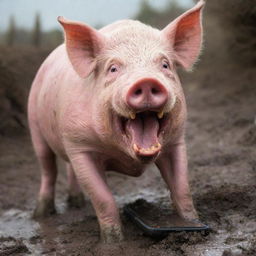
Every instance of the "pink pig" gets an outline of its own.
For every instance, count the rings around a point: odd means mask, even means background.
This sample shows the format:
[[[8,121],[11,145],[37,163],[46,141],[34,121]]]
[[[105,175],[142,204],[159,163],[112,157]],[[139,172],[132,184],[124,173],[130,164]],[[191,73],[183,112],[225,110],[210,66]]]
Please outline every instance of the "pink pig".
[[[29,124],[34,148],[41,167],[41,185],[37,205],[33,216],[42,217],[55,212],[54,199],[57,172],[56,163],[56,156],[63,158],[67,163],[70,204],[82,204],[82,190],[88,194],[97,214],[101,232],[101,237],[104,242],[120,241],[123,237],[119,214],[114,198],[106,182],[105,172],[111,170],[134,176],[141,175],[149,163],[155,162],[170,190],[173,203],[179,215],[184,219],[195,220],[198,216],[193,204],[188,182],[186,146],[184,138],[186,115],[186,104],[182,88],[176,70],[177,65],[189,70],[200,53],[202,37],[201,15],[204,2],[200,0],[197,5],[177,18],[161,31],[136,21],[125,20],[114,23],[103,28],[98,31],[80,22],[69,21],[61,17],[57,18],[65,30],[65,43],[52,52],[39,69],[32,86],[29,98],[28,108]]]

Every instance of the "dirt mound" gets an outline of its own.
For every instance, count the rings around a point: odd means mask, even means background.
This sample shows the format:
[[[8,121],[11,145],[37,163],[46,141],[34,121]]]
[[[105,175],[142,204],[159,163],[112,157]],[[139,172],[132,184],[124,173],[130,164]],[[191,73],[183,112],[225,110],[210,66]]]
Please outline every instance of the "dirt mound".
[[[0,135],[5,136],[23,135],[26,131],[27,124],[26,117],[26,111],[28,92],[36,72],[44,58],[49,54],[49,50],[28,48],[24,47],[11,48],[5,47],[0,47],[0,100],[1,98],[0,107]]]
[[[24,128],[25,126],[24,122],[25,116],[25,111],[24,106],[22,101],[25,96],[23,95],[25,90],[20,89],[16,84],[17,82],[15,78],[15,72],[11,69],[5,66],[4,65],[0,59],[0,96],[1,100],[0,105],[0,117],[1,121],[0,126],[0,135],[7,135],[20,132],[24,132]]]
[[[233,0],[231,4],[229,0],[216,0],[214,1],[209,1],[209,7],[215,14],[218,14],[220,21],[224,28],[229,34],[228,38],[229,40],[228,44],[229,46],[228,50],[234,62],[239,62],[239,65],[247,67],[255,66],[256,60],[256,40],[255,36],[256,32],[256,9],[254,0],[247,0],[246,2],[242,0]]]

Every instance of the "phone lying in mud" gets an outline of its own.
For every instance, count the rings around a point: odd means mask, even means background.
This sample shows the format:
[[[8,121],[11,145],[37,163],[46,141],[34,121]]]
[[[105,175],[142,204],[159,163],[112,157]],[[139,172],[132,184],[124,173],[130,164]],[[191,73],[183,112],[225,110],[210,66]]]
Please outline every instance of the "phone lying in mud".
[[[142,230],[144,234],[153,237],[162,237],[166,236],[171,232],[176,232],[187,231],[185,232],[197,231],[210,232],[210,226],[197,222],[187,221],[181,218],[176,214],[167,209],[161,209],[150,203],[144,200],[140,199],[131,204],[126,205],[124,208],[124,213],[129,220],[133,222],[136,226]]]

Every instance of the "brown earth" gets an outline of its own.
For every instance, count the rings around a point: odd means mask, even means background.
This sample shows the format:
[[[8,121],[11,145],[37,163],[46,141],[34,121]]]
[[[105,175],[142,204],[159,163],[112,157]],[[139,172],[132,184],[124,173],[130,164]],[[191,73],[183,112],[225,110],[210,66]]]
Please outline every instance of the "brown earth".
[[[200,66],[198,80],[192,79],[192,75],[185,76],[185,89],[188,102],[189,116],[187,130],[187,137],[191,185],[195,203],[202,221],[211,226],[212,230],[209,234],[201,233],[174,233],[162,239],[153,239],[146,236],[122,215],[125,237],[125,241],[119,244],[109,245],[104,245],[99,242],[99,229],[95,215],[89,200],[83,209],[67,209],[66,204],[66,175],[60,163],[56,200],[58,214],[39,222],[34,221],[30,218],[34,207],[39,186],[40,174],[28,135],[25,131],[26,124],[24,111],[17,112],[18,106],[12,103],[12,99],[2,95],[1,105],[5,107],[5,112],[1,112],[0,177],[1,182],[0,191],[0,255],[115,255],[142,255],[231,256],[251,256],[256,255],[256,105],[255,69],[242,70],[234,67],[217,74],[217,69],[211,73],[206,73],[200,77]],[[138,178],[132,178],[120,174],[110,173],[108,180],[120,208],[121,212],[125,203],[133,202],[139,199],[147,200],[154,210],[152,218],[156,220],[165,216],[164,212],[169,206],[169,195],[155,166],[150,166],[147,172]],[[33,72],[38,66],[44,53],[31,69],[28,80],[32,78]],[[3,126],[4,113],[11,123]],[[20,99],[26,99],[27,91],[19,90],[25,95]]]
[[[63,255],[73,256],[112,255],[137,256],[141,255],[174,256],[256,256],[256,95],[255,42],[252,23],[255,24],[255,11],[249,6],[254,6],[253,0],[249,1],[251,5],[242,5],[249,10],[243,10],[237,4],[231,5],[229,1],[208,1],[205,10],[205,50],[198,68],[193,74],[182,75],[187,98],[189,115],[187,130],[187,138],[191,187],[195,203],[202,221],[212,228],[211,233],[173,233],[164,238],[154,239],[146,236],[123,215],[122,211],[125,204],[135,202],[135,206],[139,208],[146,205],[150,210],[144,213],[155,225],[166,222],[170,203],[169,194],[156,168],[152,166],[138,179],[110,172],[108,180],[121,211],[125,237],[125,241],[119,244],[104,245],[99,242],[99,229],[96,217],[89,200],[83,209],[68,209],[66,205],[67,192],[65,171],[61,162],[57,184],[56,201],[58,214],[39,222],[32,220],[31,215],[34,208],[39,187],[40,175],[27,130],[26,113],[26,104],[29,87],[37,69],[45,56],[49,53],[49,49],[15,48],[0,47],[0,212],[0,256],[9,255]]]

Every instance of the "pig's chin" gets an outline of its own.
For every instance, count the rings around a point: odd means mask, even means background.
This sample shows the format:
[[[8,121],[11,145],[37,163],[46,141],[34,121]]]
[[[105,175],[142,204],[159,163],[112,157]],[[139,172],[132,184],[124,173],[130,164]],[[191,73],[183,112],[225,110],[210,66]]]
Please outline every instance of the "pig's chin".
[[[156,112],[152,111],[144,111],[137,114],[128,119],[123,117],[119,117],[119,122],[122,132],[126,139],[127,146],[131,148],[135,155],[138,159],[145,162],[152,161],[157,157],[160,152],[162,147],[161,143],[161,139],[160,137],[168,121],[168,115],[158,117],[160,116]]]

